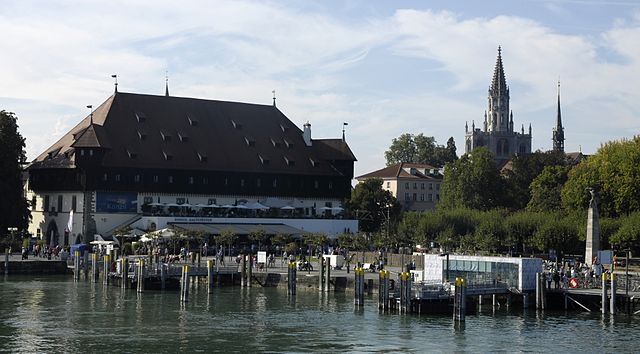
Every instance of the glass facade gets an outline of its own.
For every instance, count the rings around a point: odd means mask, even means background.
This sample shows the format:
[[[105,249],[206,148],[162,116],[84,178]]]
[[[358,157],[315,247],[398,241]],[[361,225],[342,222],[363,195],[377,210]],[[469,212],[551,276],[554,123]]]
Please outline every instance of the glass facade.
[[[447,267],[447,261],[442,259],[444,276],[449,269],[449,279],[453,279],[456,277],[462,277],[466,279],[468,286],[491,286],[513,288],[517,288],[519,279],[519,268],[518,264],[501,262],[480,261],[472,260],[458,260],[450,259]]]

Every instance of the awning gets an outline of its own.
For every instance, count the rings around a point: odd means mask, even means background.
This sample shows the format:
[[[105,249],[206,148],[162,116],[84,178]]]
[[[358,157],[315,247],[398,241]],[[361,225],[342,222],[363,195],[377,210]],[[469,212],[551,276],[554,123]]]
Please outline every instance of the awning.
[[[294,235],[301,235],[305,233],[304,231],[284,224],[248,224],[226,223],[219,223],[215,224],[211,223],[204,224],[194,223],[177,223],[172,226],[187,230],[200,230],[210,234],[220,235],[223,230],[231,229],[236,235],[247,235],[256,230],[263,229],[267,235],[283,234]]]

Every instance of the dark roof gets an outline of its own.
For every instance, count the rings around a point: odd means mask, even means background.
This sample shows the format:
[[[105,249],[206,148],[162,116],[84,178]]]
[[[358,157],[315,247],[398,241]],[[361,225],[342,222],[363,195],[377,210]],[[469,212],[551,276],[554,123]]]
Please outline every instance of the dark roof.
[[[428,179],[441,179],[442,176],[438,173],[438,168],[427,164],[403,163],[398,163],[373,172],[356,177],[356,179],[379,178],[405,178]],[[426,174],[421,171],[435,170],[435,175]],[[407,172],[406,168],[413,172],[414,173]]]
[[[339,139],[312,140],[312,146],[306,146],[300,129],[274,106],[222,101],[125,93],[115,93],[93,112],[93,122],[87,117],[32,162],[30,168],[74,166],[74,148],[105,148],[105,153],[101,165],[109,167],[162,168],[178,169],[328,175],[339,174],[330,161],[356,161],[347,143]],[[66,152],[66,162],[51,165],[51,152],[58,156]]]

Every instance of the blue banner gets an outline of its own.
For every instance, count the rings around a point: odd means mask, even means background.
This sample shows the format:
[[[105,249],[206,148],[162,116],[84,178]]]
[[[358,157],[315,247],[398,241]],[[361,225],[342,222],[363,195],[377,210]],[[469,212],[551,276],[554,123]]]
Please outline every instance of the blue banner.
[[[96,212],[115,213],[137,213],[137,193],[119,192],[96,192]]]

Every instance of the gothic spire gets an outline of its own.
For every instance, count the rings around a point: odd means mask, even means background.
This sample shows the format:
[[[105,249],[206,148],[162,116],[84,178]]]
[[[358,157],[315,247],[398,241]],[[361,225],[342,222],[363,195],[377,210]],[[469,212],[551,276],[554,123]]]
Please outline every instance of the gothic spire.
[[[166,71],[165,78],[165,96],[169,96],[168,79],[168,74]]]
[[[564,130],[562,124],[561,116],[560,93],[560,83],[558,80],[557,108],[557,119],[555,128],[553,130],[553,138],[552,136],[553,144],[553,150],[558,151],[564,151]]]
[[[490,91],[495,94],[508,93],[508,88],[506,82],[502,60],[501,53],[501,48],[499,45],[498,50],[498,54],[491,85]]]

